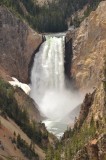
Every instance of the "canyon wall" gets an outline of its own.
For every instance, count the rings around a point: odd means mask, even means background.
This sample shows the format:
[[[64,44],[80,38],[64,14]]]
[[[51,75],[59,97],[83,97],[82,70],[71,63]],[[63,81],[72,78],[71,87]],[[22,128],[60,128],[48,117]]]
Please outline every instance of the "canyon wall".
[[[28,66],[30,62],[32,56],[34,52],[42,42],[42,36],[33,30],[25,23],[21,20],[17,18],[16,19],[16,15],[14,15],[5,7],[0,6],[0,75],[5,79],[7,79],[9,74],[10,77],[15,77],[20,81],[26,83],[28,83]]]
[[[79,28],[72,31],[68,31],[66,39],[73,39],[73,55],[70,72],[70,77],[74,80],[74,84],[79,90],[83,91],[88,92],[86,95],[84,100],[81,106],[79,117],[75,119],[75,124],[73,128],[66,131],[62,139],[62,146],[61,158],[64,160],[68,159],[77,160],[105,160],[106,158],[106,101],[106,1],[102,1],[99,5],[97,9],[90,14],[90,16],[85,19],[81,24]]]
[[[97,86],[103,78],[103,65],[104,55],[106,51],[106,2],[104,1],[100,3],[100,4],[96,10],[96,11],[91,12],[90,16],[88,17],[82,22],[80,27],[74,31],[74,36],[71,30],[69,33],[68,31],[67,38],[69,38],[73,37],[73,57],[71,69],[71,76],[74,80],[76,84],[77,87],[83,90],[87,90],[92,89],[92,88]]]
[[[42,42],[42,35],[39,34],[30,28],[26,23],[21,20],[15,17],[17,17],[17,16],[12,14],[6,7],[0,6],[0,78],[5,79],[3,80],[7,81],[11,80],[11,77],[15,77],[16,78],[20,81],[25,83],[29,83],[29,70],[31,73],[31,65],[32,57],[34,56],[35,52],[39,47]],[[22,89],[17,88],[16,90],[15,88],[15,93],[14,95],[17,102],[20,107],[24,107],[21,109],[23,109],[27,110],[30,117],[30,119],[34,119],[36,121],[40,121],[41,119],[40,113],[39,113],[37,104],[34,103],[32,99],[21,90]]]

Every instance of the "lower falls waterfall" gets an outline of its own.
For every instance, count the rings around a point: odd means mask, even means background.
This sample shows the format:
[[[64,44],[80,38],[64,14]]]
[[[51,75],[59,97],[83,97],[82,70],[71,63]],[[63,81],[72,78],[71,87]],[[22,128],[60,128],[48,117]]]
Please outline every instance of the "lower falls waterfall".
[[[34,60],[34,62],[31,74],[31,91],[30,95],[35,101],[38,105],[41,113],[45,118],[44,122],[48,130],[55,134],[57,137],[61,136],[67,127],[68,124],[73,122],[77,113],[78,113],[78,109],[74,109],[82,102],[83,97],[78,93],[77,93],[70,88],[72,87],[66,88],[65,83],[64,63],[65,49],[65,37],[63,36],[59,37],[53,37],[49,35],[50,36],[46,36],[46,41],[41,45],[40,49],[36,54]]]

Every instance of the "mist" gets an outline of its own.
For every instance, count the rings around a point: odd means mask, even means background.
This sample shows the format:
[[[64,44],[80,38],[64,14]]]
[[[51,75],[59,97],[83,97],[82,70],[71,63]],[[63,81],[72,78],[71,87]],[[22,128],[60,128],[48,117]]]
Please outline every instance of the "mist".
[[[68,90],[64,88],[65,89],[60,90],[56,90],[54,89],[46,91],[39,105],[40,106],[39,109],[44,116],[53,121],[65,121],[63,122],[67,121],[68,118],[67,115],[68,117],[69,115],[71,120],[71,113],[70,116],[69,113],[75,109],[78,105],[82,103],[83,99],[83,95],[74,91]]]

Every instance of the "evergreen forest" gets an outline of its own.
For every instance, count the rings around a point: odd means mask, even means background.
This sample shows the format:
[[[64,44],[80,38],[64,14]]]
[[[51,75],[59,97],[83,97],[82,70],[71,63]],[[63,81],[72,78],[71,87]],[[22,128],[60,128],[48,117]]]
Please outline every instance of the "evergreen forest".
[[[67,19],[69,16],[70,18],[72,14],[81,9],[86,5],[88,6],[87,10],[85,14],[85,17],[88,16],[91,11],[95,9],[98,4],[101,0],[54,0],[51,2],[45,3],[44,5],[39,5],[37,1],[35,0],[0,0],[0,5],[4,5],[7,7],[15,14],[19,17],[27,21],[28,24],[35,30],[39,32],[60,32],[64,31],[68,29],[67,24]],[[78,27],[81,21],[76,17],[72,24],[76,27]]]

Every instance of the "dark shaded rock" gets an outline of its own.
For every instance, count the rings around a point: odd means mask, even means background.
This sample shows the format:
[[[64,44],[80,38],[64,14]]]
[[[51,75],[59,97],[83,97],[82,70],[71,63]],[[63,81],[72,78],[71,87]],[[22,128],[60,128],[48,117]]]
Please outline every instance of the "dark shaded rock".
[[[67,76],[70,81],[71,73],[70,72],[72,60],[73,55],[72,48],[72,39],[69,39],[68,42],[65,38],[65,65],[64,63],[65,71],[66,78]]]

